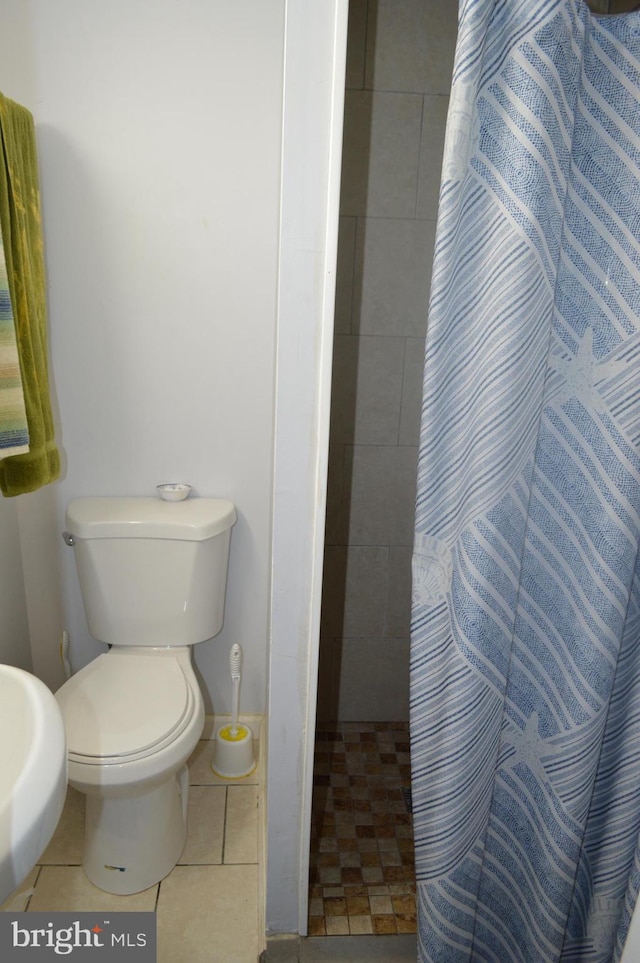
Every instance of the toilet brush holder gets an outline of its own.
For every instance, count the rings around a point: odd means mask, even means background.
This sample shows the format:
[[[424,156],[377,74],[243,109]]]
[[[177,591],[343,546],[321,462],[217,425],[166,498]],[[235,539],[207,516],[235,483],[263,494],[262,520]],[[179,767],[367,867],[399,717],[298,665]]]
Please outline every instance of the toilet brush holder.
[[[216,734],[214,756],[211,766],[212,770],[218,775],[227,778],[240,778],[248,775],[255,769],[255,763],[253,751],[253,737],[251,729],[247,726],[239,724],[235,727],[231,724],[220,727]]]

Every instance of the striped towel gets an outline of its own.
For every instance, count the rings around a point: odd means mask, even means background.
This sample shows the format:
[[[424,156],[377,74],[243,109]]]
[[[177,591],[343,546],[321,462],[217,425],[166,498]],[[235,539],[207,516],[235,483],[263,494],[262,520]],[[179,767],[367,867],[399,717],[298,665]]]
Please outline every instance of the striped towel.
[[[16,336],[3,247],[0,238],[0,458],[29,452],[29,439],[23,389],[16,340]]]
[[[49,387],[48,363],[46,286],[34,117],[27,109],[0,94],[0,229],[6,262],[6,269],[12,306],[28,429],[28,451],[0,459],[0,491],[6,498],[35,491],[59,477],[60,459],[56,443]]]

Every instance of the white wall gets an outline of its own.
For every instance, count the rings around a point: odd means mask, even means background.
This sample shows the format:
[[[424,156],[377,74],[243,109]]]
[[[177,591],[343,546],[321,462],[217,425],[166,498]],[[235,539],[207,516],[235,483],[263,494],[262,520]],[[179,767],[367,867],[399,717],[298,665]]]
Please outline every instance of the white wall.
[[[232,642],[241,641],[245,652],[241,710],[260,713],[265,708],[272,471],[275,329],[281,127],[284,0],[112,0],[104,5],[73,0],[9,2],[23,55],[0,69],[1,90],[33,110],[37,128],[49,287],[50,338],[54,391],[59,412],[65,477],[55,486],[57,530],[63,530],[63,508],[73,496],[93,494],[153,494],[156,482],[189,481],[199,495],[230,497],[237,504],[239,520],[233,532],[225,624],[215,642],[200,645],[195,655],[210,709],[229,711],[228,653]],[[71,554],[59,540],[64,600],[74,669],[84,664],[102,648],[88,637]]]
[[[0,497],[0,662],[31,670],[31,658],[29,633],[17,512],[15,499],[4,499]]]
[[[3,0],[0,15],[0,90],[4,95],[29,107],[33,104],[35,97],[35,72],[33,54],[33,44],[30,26],[30,13],[28,3],[23,0]]]
[[[244,712],[265,710],[270,577],[274,612],[270,690],[271,730],[268,904],[272,929],[294,931],[305,916],[328,405],[347,0],[308,4],[306,0],[118,0],[102,5],[76,0],[3,0],[0,22],[0,89],[34,111],[39,145],[48,271],[53,384],[65,465],[63,479],[39,498],[19,500],[32,633],[40,665],[54,677],[61,625],[54,601],[59,566],[75,669],[97,652],[87,633],[71,555],[59,538],[67,500],[84,494],[151,493],[158,480],[189,480],[200,494],[231,496],[238,506],[239,520],[233,535],[225,627],[216,641],[199,647],[196,658],[215,710],[228,711],[228,650],[235,639],[245,647]],[[290,129],[283,169],[287,203],[281,226],[279,216],[284,61],[291,67],[287,92]],[[279,294],[286,306],[276,347],[277,250],[280,227],[286,266]],[[273,423],[276,350],[280,393],[277,442]],[[271,570],[271,510],[279,536]],[[284,11],[296,21],[284,49]],[[279,457],[272,492],[274,443]]]

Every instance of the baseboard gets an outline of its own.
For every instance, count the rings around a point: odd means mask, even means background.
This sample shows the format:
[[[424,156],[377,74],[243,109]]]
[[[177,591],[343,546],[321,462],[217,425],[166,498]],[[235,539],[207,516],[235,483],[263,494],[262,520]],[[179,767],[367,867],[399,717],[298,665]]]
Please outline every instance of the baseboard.
[[[266,948],[259,957],[259,963],[325,963],[330,960],[354,963],[415,963],[417,956],[417,938],[415,934],[405,935],[368,935],[278,939],[269,939]]]

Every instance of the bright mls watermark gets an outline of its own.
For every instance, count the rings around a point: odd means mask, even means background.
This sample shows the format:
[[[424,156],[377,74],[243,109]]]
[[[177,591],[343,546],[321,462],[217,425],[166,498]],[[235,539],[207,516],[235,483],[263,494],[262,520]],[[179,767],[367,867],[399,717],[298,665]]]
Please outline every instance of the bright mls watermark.
[[[156,917],[153,912],[75,913],[25,913],[0,913],[0,962],[5,963],[36,963],[40,961],[68,959],[75,963],[156,963]]]

